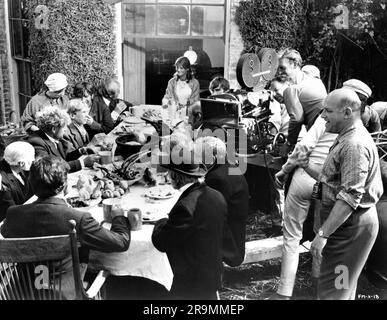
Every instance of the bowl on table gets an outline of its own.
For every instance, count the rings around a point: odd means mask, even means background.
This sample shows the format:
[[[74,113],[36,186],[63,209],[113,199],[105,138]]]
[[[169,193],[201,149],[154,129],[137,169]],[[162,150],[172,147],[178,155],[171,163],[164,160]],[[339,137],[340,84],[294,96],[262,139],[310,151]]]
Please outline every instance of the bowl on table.
[[[116,141],[117,147],[116,154],[121,154],[124,159],[125,159],[134,154],[139,152],[144,145],[139,142],[138,141],[138,136],[132,133],[128,133],[130,134],[123,135],[117,138],[116,137]]]

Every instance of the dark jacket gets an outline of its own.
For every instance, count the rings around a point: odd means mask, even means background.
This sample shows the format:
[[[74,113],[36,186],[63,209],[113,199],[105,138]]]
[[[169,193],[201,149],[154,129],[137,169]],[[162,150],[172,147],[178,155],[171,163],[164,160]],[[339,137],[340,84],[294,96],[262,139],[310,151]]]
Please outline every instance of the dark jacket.
[[[71,143],[71,144],[74,149],[78,149],[85,146],[86,145],[90,142],[89,136],[87,132],[85,138],[82,135],[78,128],[72,123],[67,127],[68,131],[64,139]]]
[[[114,127],[114,122],[113,122],[109,108],[104,101],[102,96],[96,95],[93,98],[91,108],[89,114],[94,120],[91,125],[85,125],[85,127],[88,132],[91,140],[95,134],[104,133],[108,134]]]
[[[115,217],[112,222],[112,226],[110,231],[102,227],[89,213],[78,210],[71,207],[62,199],[54,197],[44,199],[39,199],[31,204],[23,205],[13,206],[8,209],[6,219],[1,229],[1,234],[6,238],[51,236],[68,234],[70,230],[69,220],[75,220],[78,239],[81,245],[80,250],[80,262],[88,262],[89,249],[105,252],[118,252],[127,250],[130,242],[130,226],[126,217]]]
[[[120,101],[124,103],[126,107],[124,109],[120,109],[119,112],[121,115],[124,112],[129,111],[130,107],[131,107],[134,105],[129,102],[121,99],[116,99],[111,101],[108,107],[109,107],[110,112],[113,112]]]
[[[222,252],[223,261],[230,266],[238,266],[243,262],[245,253],[245,244],[246,222],[248,214],[249,194],[248,185],[244,176],[242,175],[230,175],[228,171],[231,166],[224,164],[216,164],[207,174],[205,180],[208,186],[220,192],[224,197],[227,203],[227,213],[225,225]]]
[[[221,283],[221,246],[223,231],[223,221],[227,208],[226,202],[221,194],[205,184],[196,183],[185,190],[169,214],[169,218],[158,221],[155,226],[152,236],[153,243],[158,250],[167,253],[174,275],[171,294],[174,298],[183,299],[211,299],[215,297]]]
[[[113,219],[110,231],[100,226],[98,222],[87,212],[83,212],[69,207],[63,199],[53,197],[45,199],[39,199],[33,203],[27,205],[13,206],[8,209],[6,219],[1,229],[1,234],[6,238],[39,237],[69,234],[70,228],[69,220],[75,220],[76,224],[77,237],[80,244],[79,252],[80,264],[88,263],[89,249],[105,252],[122,252],[128,249],[130,242],[130,225],[127,218],[122,216]],[[62,274],[62,289],[63,297],[67,299],[75,299],[71,255],[65,259],[63,264],[57,267]]]
[[[74,149],[69,142],[63,139],[59,140],[58,146],[47,137],[45,133],[39,130],[40,131],[35,132],[29,136],[28,141],[35,149],[35,158],[42,157],[48,155],[56,156],[65,160],[69,164],[70,168],[70,172],[78,171],[82,169],[81,164],[79,160],[77,160],[81,155],[79,151]]]
[[[5,218],[7,210],[10,206],[23,204],[26,201],[33,195],[33,192],[30,183],[29,183],[27,174],[21,172],[20,174],[25,184],[24,185],[14,176],[8,163],[4,159],[0,161],[0,173],[2,177],[2,185],[0,193],[0,222]]]

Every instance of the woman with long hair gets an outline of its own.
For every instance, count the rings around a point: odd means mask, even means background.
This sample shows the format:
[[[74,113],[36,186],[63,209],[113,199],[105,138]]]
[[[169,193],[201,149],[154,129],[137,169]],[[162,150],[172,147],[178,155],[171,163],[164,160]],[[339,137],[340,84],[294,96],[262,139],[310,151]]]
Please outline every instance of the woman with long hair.
[[[175,63],[176,72],[173,77],[169,80],[165,95],[162,100],[162,104],[164,108],[168,108],[169,118],[172,120],[177,118],[180,119],[185,119],[189,115],[190,107],[199,101],[200,97],[200,89],[198,80],[194,78],[189,59],[183,56],[177,59]]]

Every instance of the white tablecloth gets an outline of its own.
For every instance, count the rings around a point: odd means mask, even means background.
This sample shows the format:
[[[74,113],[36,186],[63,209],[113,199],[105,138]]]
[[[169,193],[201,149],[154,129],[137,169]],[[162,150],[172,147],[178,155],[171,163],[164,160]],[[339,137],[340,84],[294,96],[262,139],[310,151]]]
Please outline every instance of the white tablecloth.
[[[129,249],[125,252],[119,253],[105,253],[94,251],[90,251],[89,264],[91,270],[98,270],[102,269],[110,271],[112,275],[121,276],[135,276],[147,278],[162,284],[168,290],[170,290],[173,278],[173,274],[166,254],[159,251],[155,248],[151,240],[151,237],[154,226],[150,224],[143,224],[142,229],[137,231],[131,231],[131,240]],[[157,218],[167,217],[169,212],[176,202],[180,194],[177,190],[171,199],[155,200],[151,200],[144,195],[148,189],[141,182],[130,187],[130,192],[124,195],[121,200],[122,207],[126,210],[136,207],[141,209],[142,213],[149,212],[154,213]],[[78,208],[81,210],[87,210],[99,222],[103,222],[103,210],[101,206],[86,208]],[[92,170],[86,169],[69,175],[69,184],[72,193],[77,192],[71,186],[76,184],[77,179],[79,175],[91,174]],[[110,224],[104,224],[104,227],[110,228]]]

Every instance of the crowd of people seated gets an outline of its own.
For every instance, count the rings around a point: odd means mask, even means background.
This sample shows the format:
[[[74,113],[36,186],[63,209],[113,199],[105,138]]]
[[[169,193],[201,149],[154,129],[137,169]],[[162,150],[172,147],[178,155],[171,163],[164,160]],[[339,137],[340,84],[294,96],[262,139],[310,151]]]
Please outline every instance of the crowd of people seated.
[[[304,65],[300,55],[295,49],[287,49],[280,53],[278,73],[265,87],[274,93],[270,106],[271,114],[268,121],[272,135],[282,133],[287,139],[286,145],[287,161],[278,172],[271,170],[269,174],[272,224],[283,237],[280,283],[274,299],[288,299],[292,296],[299,259],[298,248],[304,234],[304,223],[312,213],[314,221],[312,236],[313,276],[317,288],[316,297],[323,299],[354,299],[360,271],[365,267],[372,282],[387,287],[387,256],[384,251],[386,223],[384,208],[383,183],[387,175],[386,162],[379,160],[378,152],[370,134],[386,128],[387,103],[377,102],[371,105],[367,103],[372,94],[370,87],[359,79],[349,79],[343,83],[343,88],[328,93],[321,79],[320,71],[313,65]],[[106,252],[127,251],[130,241],[130,223],[121,210],[114,211],[111,230],[101,227],[88,213],[73,209],[66,203],[67,175],[99,162],[99,157],[89,143],[96,134],[103,133],[108,134],[128,113],[132,104],[119,98],[121,85],[115,78],[107,79],[97,88],[86,82],[75,83],[70,99],[65,95],[68,84],[65,74],[53,73],[45,81],[46,88],[30,99],[21,119],[28,136],[27,140],[9,144],[0,163],[0,208],[1,234],[5,237],[29,237],[68,234],[67,220],[74,219],[80,239],[81,261],[87,271],[88,250],[92,249]],[[242,265],[245,255],[246,226],[251,191],[244,175],[229,161],[225,141],[211,136],[191,137],[177,131],[163,138],[171,159],[170,164],[162,165],[167,170],[174,188],[182,193],[166,219],[157,222],[152,233],[152,242],[159,251],[166,252],[174,274],[173,282],[169,297],[173,299],[217,299],[221,287],[223,264],[233,267]],[[182,120],[193,129],[197,129],[202,120],[198,82],[193,75],[188,57],[181,57],[175,62],[176,72],[169,82],[162,104],[169,114]],[[335,267],[339,264],[346,265],[350,274],[348,287],[342,290],[335,287]],[[229,81],[222,77],[215,77],[208,86],[212,96],[230,91]],[[312,194],[320,189],[321,212],[311,212]],[[254,119],[242,119],[242,124],[249,128],[254,128]],[[31,204],[23,204],[34,194],[39,198]],[[175,162],[172,158],[177,149],[181,161]],[[259,179],[268,172],[265,167],[260,174]],[[71,279],[71,270],[64,266]]]

